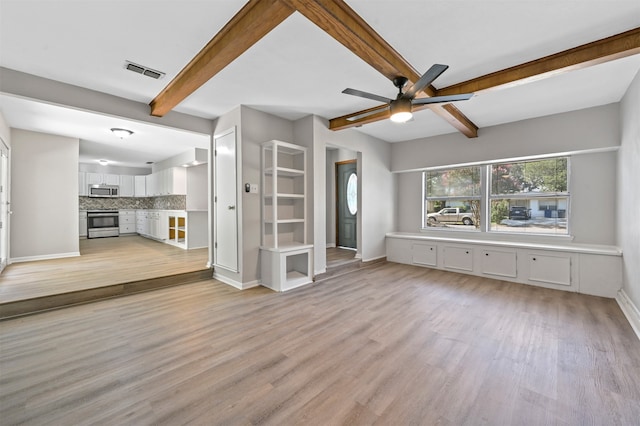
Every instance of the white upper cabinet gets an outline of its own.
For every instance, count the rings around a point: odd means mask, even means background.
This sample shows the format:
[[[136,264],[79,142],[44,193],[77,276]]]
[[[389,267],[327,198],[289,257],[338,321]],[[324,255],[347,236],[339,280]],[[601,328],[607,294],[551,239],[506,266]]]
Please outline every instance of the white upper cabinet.
[[[134,196],[137,197],[145,197],[147,196],[146,185],[146,176],[142,175],[138,175],[134,177]]]
[[[112,185],[120,185],[120,175],[109,174],[97,173],[91,173],[89,171],[86,175],[86,181],[87,185],[93,184]]]
[[[87,181],[86,172],[78,172],[78,195],[81,196],[87,196],[88,190],[88,185]]]
[[[134,197],[134,176],[130,175],[119,175],[120,187],[120,191],[119,195],[122,197]]]
[[[149,196],[176,195],[186,195],[186,169],[181,167],[174,167],[157,172],[146,176],[146,195]]]

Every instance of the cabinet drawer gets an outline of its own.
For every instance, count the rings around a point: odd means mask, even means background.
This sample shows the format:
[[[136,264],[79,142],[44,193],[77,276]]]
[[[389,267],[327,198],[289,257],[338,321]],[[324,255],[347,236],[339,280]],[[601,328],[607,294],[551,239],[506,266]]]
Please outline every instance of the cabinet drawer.
[[[437,266],[437,246],[433,245],[421,244],[413,244],[412,249],[412,263],[420,265],[433,266],[433,267]]]
[[[516,253],[512,252],[491,250],[481,250],[481,272],[484,274],[508,277],[517,277],[516,257]]]
[[[473,249],[462,247],[446,246],[443,250],[444,257],[443,262],[445,268],[458,270],[473,271]]]
[[[119,216],[119,223],[120,225],[125,224],[135,223],[136,221],[136,220],[135,216]]]
[[[127,225],[120,224],[119,228],[119,232],[122,233],[134,233],[136,232],[136,228],[135,224],[125,224]]]

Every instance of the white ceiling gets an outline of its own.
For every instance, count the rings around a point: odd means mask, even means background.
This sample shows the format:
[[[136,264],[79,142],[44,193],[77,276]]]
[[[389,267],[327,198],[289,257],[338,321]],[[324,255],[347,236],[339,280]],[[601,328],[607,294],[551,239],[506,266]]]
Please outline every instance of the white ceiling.
[[[244,0],[215,1],[91,0],[0,0],[0,66],[149,104],[160,91],[244,4]],[[640,26],[640,4],[637,0],[543,1],[507,0],[490,1],[466,0],[455,1],[347,0],[348,4],[421,73],[437,62],[451,66],[434,84],[435,88],[446,86],[583,44]],[[374,101],[341,94],[342,89],[350,87],[394,98],[396,90],[391,83],[297,12],[180,104],[175,111],[213,119],[242,104],[289,119],[297,119],[312,113],[328,119],[377,105]],[[186,147],[208,145],[206,136],[34,102],[0,95],[0,106],[9,126],[82,138],[81,156],[86,162],[109,156],[121,165],[142,165],[147,161],[157,161]],[[456,106],[481,128],[494,125],[619,101],[640,68],[640,54],[635,56],[508,89],[481,94]],[[400,125],[385,121],[362,126],[357,130],[392,142],[450,133],[457,131],[429,110],[417,112],[412,122]],[[164,79],[154,80],[123,69],[126,59],[167,73]],[[109,127],[127,127],[136,132],[123,150],[122,142],[106,132]]]

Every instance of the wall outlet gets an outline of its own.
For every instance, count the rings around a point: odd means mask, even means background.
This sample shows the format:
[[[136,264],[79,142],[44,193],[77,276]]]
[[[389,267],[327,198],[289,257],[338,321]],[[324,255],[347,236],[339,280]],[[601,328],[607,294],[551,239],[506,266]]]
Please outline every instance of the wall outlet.
[[[257,194],[259,192],[258,185],[259,184],[250,184],[250,193],[255,193]]]

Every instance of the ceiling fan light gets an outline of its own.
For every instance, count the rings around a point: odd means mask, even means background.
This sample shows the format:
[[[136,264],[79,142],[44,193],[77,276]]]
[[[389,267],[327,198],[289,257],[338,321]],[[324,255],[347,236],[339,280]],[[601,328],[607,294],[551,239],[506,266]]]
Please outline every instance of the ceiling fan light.
[[[390,117],[391,121],[398,123],[404,123],[408,121],[412,118],[412,109],[411,100],[407,99],[398,99],[391,102],[390,107],[391,116]]]
[[[113,128],[109,129],[111,130],[113,134],[121,139],[123,139],[127,138],[133,134],[134,132],[127,129],[117,128]]]

